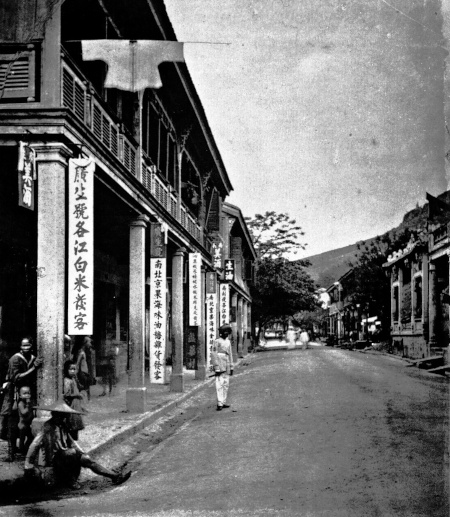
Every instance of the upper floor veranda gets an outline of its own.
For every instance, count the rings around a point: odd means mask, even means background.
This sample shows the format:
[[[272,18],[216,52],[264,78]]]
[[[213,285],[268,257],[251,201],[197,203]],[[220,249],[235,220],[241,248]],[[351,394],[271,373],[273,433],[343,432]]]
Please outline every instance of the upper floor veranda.
[[[81,41],[87,39],[139,39],[176,40],[162,1],[127,1],[128,9],[121,2],[102,0],[67,0],[60,2],[49,0],[5,0],[0,7],[0,29],[5,38],[0,43],[0,138],[3,144],[34,137],[42,139],[63,138],[81,152],[89,152],[105,163],[114,174],[147,193],[162,211],[177,221],[204,247],[208,233],[220,231],[220,212],[222,203],[232,187],[185,63],[163,63],[160,67],[163,87],[158,90],[146,90],[143,94],[103,88],[107,67],[103,61],[88,62],[82,60]]]

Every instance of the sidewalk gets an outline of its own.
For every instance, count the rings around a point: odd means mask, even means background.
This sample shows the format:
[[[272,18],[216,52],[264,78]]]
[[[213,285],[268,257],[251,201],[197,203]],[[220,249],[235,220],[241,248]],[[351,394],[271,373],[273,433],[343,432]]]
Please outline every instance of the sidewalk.
[[[101,383],[91,387],[91,401],[86,405],[89,412],[84,418],[86,427],[80,434],[78,442],[85,451],[91,454],[98,454],[104,452],[118,441],[130,437],[164,415],[179,404],[203,388],[211,386],[215,379],[207,377],[205,381],[195,380],[195,370],[184,370],[184,393],[171,392],[168,384],[164,385],[148,384],[147,389],[146,411],[141,414],[131,414],[126,412],[126,394],[127,382],[126,378],[117,385],[112,396],[101,396],[103,389]],[[14,487],[23,477],[23,459],[19,459],[13,462],[7,462],[7,441],[0,441],[0,494]],[[236,368],[244,359],[239,359],[235,364]]]

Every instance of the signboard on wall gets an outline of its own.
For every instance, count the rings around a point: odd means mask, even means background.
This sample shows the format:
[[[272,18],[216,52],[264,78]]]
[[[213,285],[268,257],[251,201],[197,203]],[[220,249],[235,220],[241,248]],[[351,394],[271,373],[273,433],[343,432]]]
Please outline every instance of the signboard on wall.
[[[219,241],[212,243],[211,252],[213,260],[213,264],[214,268],[218,269],[222,268],[222,261],[223,243]]]
[[[69,210],[68,217],[68,334],[75,335],[89,335],[93,333],[93,305],[94,253],[94,220],[94,179],[95,163],[92,159],[69,159],[68,201]]]
[[[230,323],[230,287],[228,283],[221,283],[219,291],[219,308],[220,312],[219,323],[220,326]]]
[[[217,274],[214,272],[207,272],[206,275],[206,294],[212,294],[217,292]]]
[[[234,281],[235,277],[235,260],[233,259],[226,259],[224,263],[224,280],[229,281]]]
[[[166,382],[166,367],[165,369],[166,353],[167,312],[166,287],[166,258],[150,258],[150,301],[149,328],[150,338],[149,353],[150,383],[163,384]]]
[[[207,348],[207,352],[206,363],[208,370],[212,372],[214,369],[211,363],[211,354],[213,345],[216,338],[217,332],[217,293],[211,293],[206,295],[206,326]]]
[[[166,257],[165,237],[161,223],[150,223],[150,256],[153,258],[161,258]]]
[[[18,175],[18,188],[19,198],[18,205],[29,210],[34,210],[35,185],[34,182],[36,175],[35,152],[33,148],[24,142],[19,142]]]
[[[201,322],[201,309],[200,305],[201,301],[201,253],[189,253],[189,326],[199,326]]]

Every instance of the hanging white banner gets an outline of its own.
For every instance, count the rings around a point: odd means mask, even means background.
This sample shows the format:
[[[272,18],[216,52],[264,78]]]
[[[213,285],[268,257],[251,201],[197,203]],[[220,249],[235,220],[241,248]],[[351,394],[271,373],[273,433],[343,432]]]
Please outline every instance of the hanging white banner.
[[[207,347],[207,352],[206,363],[209,371],[211,372],[214,370],[211,364],[211,353],[214,342],[217,337],[217,294],[216,293],[212,294],[206,294],[206,325]]]
[[[230,287],[228,283],[221,283],[219,292],[220,298],[219,304],[220,310],[220,315],[219,322],[220,326],[225,324],[229,324],[230,320],[230,308],[229,310],[230,303],[230,299],[229,292]]]
[[[91,335],[93,331],[93,307],[94,295],[93,290],[94,266],[94,179],[95,163],[91,158],[86,159],[69,159],[68,204],[69,208],[68,219],[68,334],[75,335]]]
[[[200,307],[201,299],[200,293],[201,263],[201,253],[189,253],[189,326],[199,326],[201,322],[201,311]]]
[[[166,381],[166,334],[167,330],[166,295],[166,258],[150,258],[150,313],[149,317],[150,337],[150,346],[149,350],[150,366],[150,383],[164,384]]]

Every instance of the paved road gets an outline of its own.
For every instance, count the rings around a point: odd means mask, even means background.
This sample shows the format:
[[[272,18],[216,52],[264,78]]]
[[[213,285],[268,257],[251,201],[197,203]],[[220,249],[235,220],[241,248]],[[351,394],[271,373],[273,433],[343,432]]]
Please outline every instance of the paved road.
[[[83,482],[92,489],[73,498],[0,508],[0,515],[19,516],[202,516],[266,515],[363,517],[406,516],[448,516],[448,380],[407,366],[396,358],[327,348],[309,350],[275,351],[258,354],[232,378],[232,409],[216,412],[212,389],[207,390],[179,409],[172,419],[153,427],[115,451],[108,460],[115,461],[122,455],[137,456],[132,462],[135,472],[127,484],[113,488],[105,482],[89,486],[91,478],[86,475]],[[167,438],[158,445],[155,439],[158,433],[166,433]]]

